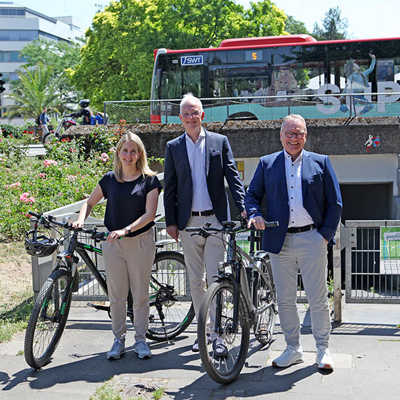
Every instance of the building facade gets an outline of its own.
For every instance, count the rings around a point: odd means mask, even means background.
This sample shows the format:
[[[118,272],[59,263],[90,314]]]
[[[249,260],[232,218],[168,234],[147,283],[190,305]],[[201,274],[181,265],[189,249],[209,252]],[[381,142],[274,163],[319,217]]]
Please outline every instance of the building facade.
[[[0,71],[3,75],[3,80],[7,82],[5,86],[8,90],[10,81],[18,79],[16,71],[26,62],[20,54],[20,52],[29,42],[40,39],[71,42],[84,35],[81,29],[73,24],[72,17],[51,17],[38,12],[26,7],[17,5],[11,2],[0,2]],[[7,90],[0,95],[0,122],[7,122],[2,116],[7,106],[11,104],[11,100],[7,99]],[[12,123],[19,123],[15,118]]]

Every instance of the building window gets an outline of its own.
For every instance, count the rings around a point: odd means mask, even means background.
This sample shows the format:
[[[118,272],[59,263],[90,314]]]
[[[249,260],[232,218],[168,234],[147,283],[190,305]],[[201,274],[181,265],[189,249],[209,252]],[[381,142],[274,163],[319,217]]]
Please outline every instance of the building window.
[[[0,41],[32,41],[38,39],[38,31],[30,30],[0,30]]]
[[[69,42],[66,40],[61,38],[45,32],[41,31],[39,33],[39,38],[43,38],[50,39],[57,41],[62,41]]]
[[[23,16],[25,15],[25,11],[24,9],[12,8],[0,8],[0,15],[5,16]]]
[[[26,60],[24,57],[20,56],[19,52],[17,51],[0,51],[0,62],[25,62]]]
[[[3,72],[3,74],[2,79],[7,82],[12,81],[18,80],[18,74],[15,72]]]

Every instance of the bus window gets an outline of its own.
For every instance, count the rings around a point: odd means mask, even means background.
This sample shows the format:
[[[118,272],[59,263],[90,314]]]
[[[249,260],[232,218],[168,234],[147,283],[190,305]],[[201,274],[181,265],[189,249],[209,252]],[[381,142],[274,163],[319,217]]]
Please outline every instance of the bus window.
[[[168,99],[179,99],[185,94],[190,92],[197,97],[202,97],[202,87],[201,83],[203,82],[202,76],[202,69],[198,67],[181,67],[178,65],[171,65],[168,70],[163,71],[161,82],[161,98]]]
[[[294,94],[297,90],[298,86],[294,71],[289,67],[284,66],[278,67],[273,69],[272,76],[271,85],[269,89],[269,96],[278,96],[286,94]],[[277,101],[283,100],[278,98],[277,98]]]

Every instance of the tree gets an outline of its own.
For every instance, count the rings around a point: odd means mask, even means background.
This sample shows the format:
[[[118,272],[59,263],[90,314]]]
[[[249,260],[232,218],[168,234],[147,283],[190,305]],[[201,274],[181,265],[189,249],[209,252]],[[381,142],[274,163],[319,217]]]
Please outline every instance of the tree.
[[[293,16],[287,16],[287,18],[285,24],[285,31],[290,34],[310,34],[307,29],[304,23],[295,19]]]
[[[346,18],[342,18],[340,9],[338,7],[334,8],[330,8],[326,14],[324,19],[322,22],[322,27],[319,26],[318,23],[315,23],[313,32],[313,36],[318,40],[325,40],[346,39],[347,35],[347,31],[348,23]]]
[[[224,39],[237,37],[279,35],[284,33],[285,15],[269,0],[251,3],[248,11],[232,0],[120,0],[112,2],[103,12],[96,14],[90,29],[86,33],[86,43],[82,50],[80,63],[69,71],[76,86],[82,88],[85,94],[98,107],[106,100],[149,99],[151,79],[154,60],[152,51],[156,48],[194,48],[216,46]]]
[[[51,41],[40,39],[27,44],[21,51],[21,55],[27,60],[25,66],[35,69],[41,63],[52,67],[48,71],[49,75],[49,84],[53,90],[57,93],[57,101],[56,108],[62,112],[66,109],[68,104],[77,102],[82,95],[74,86],[69,75],[66,71],[70,68],[76,66],[80,60],[80,53],[81,43],[77,42],[70,43],[62,41]],[[17,80],[13,82],[12,90],[20,92],[24,84],[22,81]],[[26,68],[23,68],[21,72],[26,74]]]
[[[40,61],[35,67],[24,66],[18,71],[19,85],[8,96],[14,100],[15,104],[8,106],[5,115],[11,119],[17,116],[21,116],[25,119],[32,118],[36,118],[42,112],[44,105],[55,110],[58,103],[58,95],[56,88],[52,79],[53,73],[52,67],[43,65]]]

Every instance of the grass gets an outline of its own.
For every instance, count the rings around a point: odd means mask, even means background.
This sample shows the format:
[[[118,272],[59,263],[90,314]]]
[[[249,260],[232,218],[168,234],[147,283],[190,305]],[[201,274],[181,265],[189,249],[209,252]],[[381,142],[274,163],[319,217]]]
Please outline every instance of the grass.
[[[25,329],[33,306],[33,294],[31,280],[31,270],[29,266],[29,258],[26,254],[23,243],[19,242],[0,243],[0,343],[8,341],[12,339],[13,335]]]
[[[119,391],[114,388],[111,384],[110,381],[108,381],[96,390],[96,392],[91,396],[89,400],[122,400],[122,398]]]
[[[123,397],[122,393],[122,389],[116,387],[112,385],[112,380],[109,380],[97,389],[95,393],[91,396],[89,400],[150,400],[150,397],[146,395],[145,397],[141,396],[129,397],[130,398]],[[162,388],[156,388],[150,395],[152,400],[161,400],[166,390]]]
[[[8,242],[4,243],[4,242],[0,243],[0,262],[6,260],[11,261],[25,259],[28,257],[25,250],[23,241],[19,241],[17,242]]]
[[[31,292],[27,292],[21,295],[16,302],[20,303],[11,309],[0,313],[0,343],[8,341],[12,339],[13,335],[25,329],[30,315],[33,307],[33,297],[31,296]],[[0,308],[5,308],[2,304]]]

